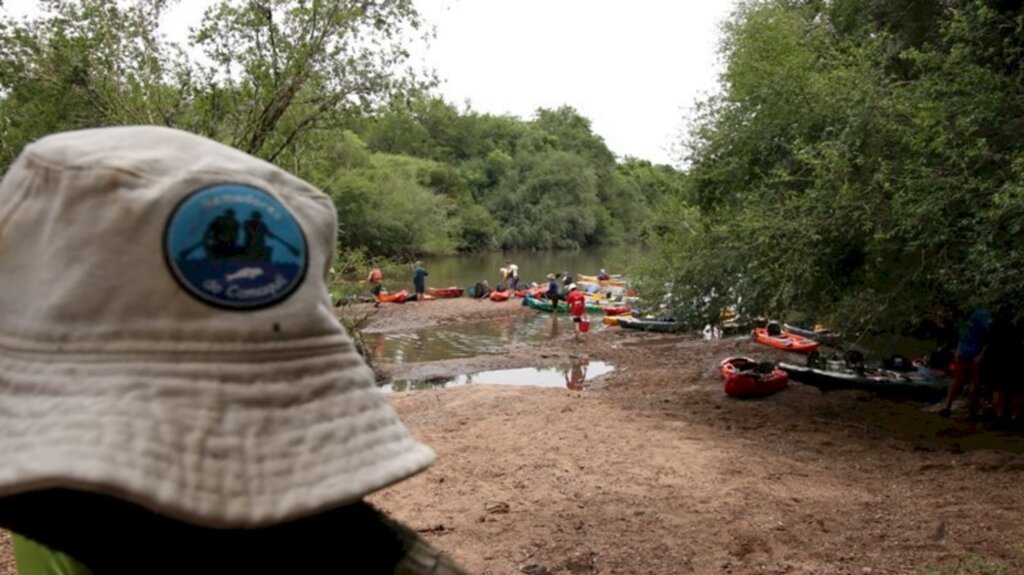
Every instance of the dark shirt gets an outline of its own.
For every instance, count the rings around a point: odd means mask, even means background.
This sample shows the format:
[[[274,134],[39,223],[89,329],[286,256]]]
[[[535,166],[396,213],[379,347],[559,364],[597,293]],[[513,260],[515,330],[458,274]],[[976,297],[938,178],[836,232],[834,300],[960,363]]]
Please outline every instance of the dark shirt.
[[[975,359],[981,352],[987,342],[991,322],[991,318],[986,310],[979,308],[973,311],[971,316],[965,325],[961,326],[960,337],[957,350],[962,359],[969,360]]]
[[[423,286],[425,282],[425,277],[429,274],[425,269],[421,267],[417,267],[414,272],[413,280],[415,285],[419,287]]]

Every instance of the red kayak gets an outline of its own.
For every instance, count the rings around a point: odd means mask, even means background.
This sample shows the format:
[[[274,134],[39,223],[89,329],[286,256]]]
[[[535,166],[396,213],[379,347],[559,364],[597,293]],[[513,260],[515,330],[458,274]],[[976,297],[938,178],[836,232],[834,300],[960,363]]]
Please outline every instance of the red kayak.
[[[724,392],[731,397],[742,398],[766,397],[784,389],[788,386],[788,374],[771,363],[759,363],[749,357],[731,357],[722,361],[720,365],[724,380]]]
[[[393,294],[381,294],[377,296],[378,301],[382,303],[403,303],[410,298],[408,291],[404,289]]]
[[[628,314],[630,313],[630,309],[626,307],[602,307],[603,313],[607,316],[616,316]]]
[[[817,350],[819,343],[811,339],[784,331],[777,335],[770,335],[766,328],[755,328],[751,333],[752,338],[759,343],[773,347],[778,349],[792,352],[809,354]]]
[[[508,300],[514,293],[510,290],[506,290],[504,291],[492,291],[488,297],[493,301],[498,302],[502,302]]]
[[[546,292],[548,288],[539,286],[537,287],[532,287],[525,290],[522,296],[519,296],[519,292],[517,290],[517,297],[529,297],[539,299],[545,297]]]
[[[452,286],[445,288],[428,288],[426,293],[437,298],[450,298],[461,297],[464,293],[464,289],[459,287]]]

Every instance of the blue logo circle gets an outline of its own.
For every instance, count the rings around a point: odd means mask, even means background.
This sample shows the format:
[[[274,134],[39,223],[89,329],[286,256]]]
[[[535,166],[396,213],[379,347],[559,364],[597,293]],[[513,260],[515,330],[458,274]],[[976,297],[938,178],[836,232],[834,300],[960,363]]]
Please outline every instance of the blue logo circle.
[[[165,258],[179,284],[201,301],[219,307],[242,310],[262,308],[281,302],[297,289],[305,276],[308,260],[307,244],[304,233],[291,213],[273,195],[254,187],[241,184],[219,184],[194,191],[178,204],[167,221],[164,237]]]

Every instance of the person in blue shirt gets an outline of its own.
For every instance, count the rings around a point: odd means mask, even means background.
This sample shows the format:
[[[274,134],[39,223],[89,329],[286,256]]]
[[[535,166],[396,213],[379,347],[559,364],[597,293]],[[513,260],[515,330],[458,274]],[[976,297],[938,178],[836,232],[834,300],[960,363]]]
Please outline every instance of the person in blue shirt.
[[[560,297],[560,288],[558,279],[561,274],[552,274],[548,273],[547,278],[549,280],[547,293],[546,293],[548,300],[552,303],[553,309],[553,314],[557,314],[558,308],[558,304]]]
[[[425,291],[425,278],[428,274],[421,261],[416,261],[413,279],[416,301],[422,301]]]
[[[954,376],[939,414],[945,417],[950,416],[953,401],[959,396],[966,384],[968,389],[967,394],[968,412],[971,417],[977,416],[980,384],[980,366],[984,359],[984,354],[989,338],[990,327],[992,321],[988,311],[983,308],[976,308],[966,322],[960,327],[958,344],[954,360]]]

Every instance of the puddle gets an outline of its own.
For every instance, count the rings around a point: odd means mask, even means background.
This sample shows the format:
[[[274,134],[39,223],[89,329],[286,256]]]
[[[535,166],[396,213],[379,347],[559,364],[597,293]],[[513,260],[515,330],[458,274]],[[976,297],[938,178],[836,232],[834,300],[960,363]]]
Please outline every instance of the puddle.
[[[568,365],[540,368],[535,367],[487,371],[450,377],[434,378],[422,380],[395,380],[380,387],[386,392],[398,392],[476,384],[536,386],[541,387],[564,387],[574,390],[581,390],[589,387],[587,381],[615,370],[613,366],[604,362],[593,362],[581,360]]]
[[[448,326],[438,326],[406,333],[366,334],[374,360],[378,362],[399,364],[474,357],[481,355],[494,355],[506,353],[511,346],[523,343],[535,343],[572,333],[573,327],[569,318],[560,316],[553,326],[551,315],[545,314],[529,314],[504,317],[478,322]]]

